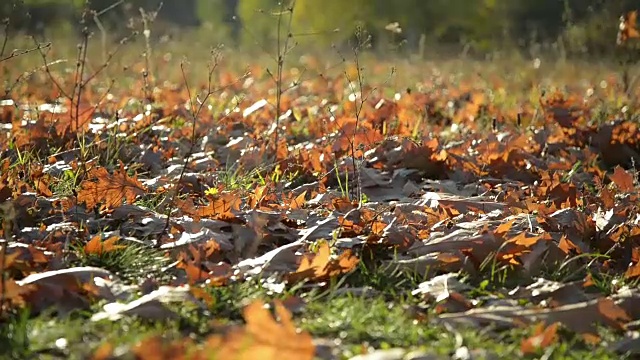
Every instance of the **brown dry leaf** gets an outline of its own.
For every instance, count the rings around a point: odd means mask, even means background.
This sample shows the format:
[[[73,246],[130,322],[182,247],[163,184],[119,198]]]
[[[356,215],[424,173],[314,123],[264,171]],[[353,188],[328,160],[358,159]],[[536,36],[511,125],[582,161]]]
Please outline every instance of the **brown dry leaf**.
[[[298,241],[284,245],[255,258],[244,259],[234,266],[235,269],[239,271],[240,274],[248,274],[255,275],[274,272],[290,272],[297,268],[297,264],[298,256],[295,255],[295,251],[302,246],[302,241],[298,239]]]
[[[625,273],[624,277],[630,280],[633,279],[640,277],[640,262],[638,262],[628,267],[628,268]]]
[[[617,186],[620,191],[625,192],[630,192],[634,190],[634,176],[620,166],[616,166],[614,170],[613,174],[609,175],[609,177],[613,183]]]
[[[469,273],[475,273],[475,268],[462,253],[458,252],[452,253],[441,253],[433,252],[415,258],[407,259],[396,259],[385,262],[385,266],[390,270],[403,270],[412,272],[423,278],[427,279],[432,277],[438,273],[451,273],[463,270]]]
[[[587,274],[583,282],[582,286],[583,288],[587,288],[595,285],[596,284],[591,274],[589,274],[591,273]]]
[[[609,298],[598,298],[592,300],[564,305],[549,309],[543,308],[526,309],[518,306],[500,306],[485,308],[478,308],[463,312],[439,315],[441,320],[475,324],[498,323],[511,326],[519,324],[543,321],[545,324],[560,323],[570,329],[582,335],[586,341],[599,339],[596,329],[597,324],[607,325],[617,330],[623,329],[625,324],[631,319],[626,310]]]
[[[210,218],[233,222],[239,222],[236,216],[233,212],[238,210],[242,199],[231,193],[227,193],[218,196],[214,199],[210,200],[209,204],[205,206],[196,206],[191,198],[184,200],[178,199],[176,202],[177,206],[184,214],[192,216],[197,220],[204,218]]]
[[[637,27],[637,11],[631,11],[620,17],[619,30],[617,36],[617,44],[620,45],[624,44],[630,39],[636,38],[634,39],[640,38],[640,32]]]
[[[187,278],[189,284],[193,284],[205,281],[209,278],[208,272],[193,262],[183,260],[178,263],[177,267],[185,270]]]
[[[581,249],[570,240],[568,239],[566,235],[563,235],[560,240],[558,244],[558,248],[568,255],[570,254],[574,254],[578,255],[582,253]]]
[[[206,258],[210,258],[215,254],[221,253],[222,249],[220,245],[216,240],[212,239],[213,240],[208,240],[203,246],[205,253]]]
[[[203,268],[199,260],[189,260],[182,256],[182,258],[179,262],[176,267],[185,270],[188,283],[193,284],[204,282],[211,286],[224,286],[232,275],[231,268],[228,264],[223,262],[216,264],[208,262],[206,267],[207,269]]]
[[[302,208],[306,202],[305,196],[306,197],[307,192],[306,190],[292,200],[289,206],[290,210],[298,209]]]
[[[143,340],[131,350],[138,360],[163,360],[167,359],[178,360],[188,360],[206,359],[202,356],[198,356],[195,354],[190,354],[188,350],[192,343],[188,338],[177,341],[167,341],[159,336],[153,336]],[[188,353],[190,356],[186,357]]]
[[[603,204],[606,209],[610,209],[614,207],[615,205],[615,194],[611,190],[607,188],[603,188],[600,193],[600,194],[599,198],[602,200]]]
[[[53,193],[50,189],[50,185],[48,181],[43,178],[41,178],[35,181],[38,193],[43,196],[48,197],[52,197]]]
[[[537,281],[523,288],[520,287],[510,292],[512,300],[526,299],[534,304],[538,304],[545,302],[549,307],[554,308],[565,305],[577,303],[591,299],[583,290],[582,286],[579,282],[565,283],[557,282],[538,277]]]
[[[494,231],[495,236],[501,238],[505,238],[506,235],[513,226],[516,220],[517,219],[513,219],[505,222],[502,222]]]
[[[0,283],[0,292],[2,295],[3,299],[17,305],[24,305],[24,299],[32,292],[37,290],[37,286],[32,284],[19,284],[15,281],[11,279],[6,279]]]
[[[463,213],[463,214],[472,211],[478,213],[487,213],[492,211],[501,210],[506,209],[504,204],[491,201],[485,201],[472,199],[458,198],[459,199],[451,198],[449,199],[443,198],[438,200],[440,207],[448,214],[453,217]]]
[[[315,350],[311,335],[306,332],[299,332],[293,324],[290,313],[279,300],[274,302],[276,316],[281,322],[275,320],[262,302],[258,300],[245,307],[243,311],[243,316],[246,322],[246,327],[232,331],[225,336],[215,335],[209,338],[203,351],[208,354],[214,352],[217,359],[252,360],[258,359],[265,360],[310,360],[314,358]]]
[[[101,240],[101,234],[98,234],[91,239],[84,247],[84,252],[88,254],[97,255],[99,256],[103,254],[125,248],[127,246],[121,245],[115,245],[120,240],[120,236],[113,236],[109,238],[104,241]]]
[[[219,219],[228,220],[234,219],[237,217],[231,212],[238,210],[240,205],[241,199],[234,194],[228,193],[218,197],[210,202],[209,206],[206,208],[208,212],[215,216]]]
[[[267,190],[268,185],[265,185],[261,186],[257,186],[254,190],[254,191],[250,196],[249,200],[249,204],[250,208],[255,209],[256,209],[261,202],[264,197]]]
[[[104,208],[111,209],[118,207],[122,204],[123,200],[128,204],[132,204],[138,196],[144,195],[146,189],[136,176],[132,177],[128,176],[122,162],[120,166],[120,171],[115,171],[113,175],[109,174],[106,168],[102,167],[92,169],[89,176],[92,180],[84,180],[81,184],[81,188],[78,194],[78,202],[85,203],[88,210],[94,209],[97,204],[102,203]]]
[[[287,275],[287,280],[291,282],[296,282],[305,280],[318,282],[325,281],[333,277],[352,271],[358,263],[359,259],[348,250],[344,252],[336,259],[330,259],[331,252],[329,245],[325,242],[320,247],[316,255],[310,261],[308,257],[303,257],[298,269],[294,272]]]
[[[12,197],[12,190],[9,186],[1,185],[0,186],[0,202],[2,202]]]
[[[191,294],[197,299],[203,301],[209,308],[213,308],[213,307],[216,303],[216,299],[209,293],[202,288],[198,287],[190,287]]]
[[[92,267],[76,267],[64,269],[32,274],[19,281],[15,281],[19,286],[32,285],[36,286],[36,290],[28,294],[28,300],[34,311],[40,311],[50,306],[56,306],[60,312],[70,311],[87,306],[91,296],[96,298],[97,292],[93,283],[95,277],[109,278],[113,275],[108,271],[100,268]]]
[[[522,353],[526,355],[535,353],[541,349],[544,349],[550,345],[556,342],[558,338],[557,333],[559,324],[557,322],[545,327],[543,322],[535,326],[534,335],[528,338],[522,340],[521,345],[521,349]]]
[[[448,293],[447,292],[446,297],[441,298],[435,306],[433,311],[437,314],[448,312],[454,312],[465,311],[473,308],[473,303],[460,293],[455,291],[452,291]]]
[[[3,257],[0,257],[0,269],[10,269],[17,259],[23,255],[23,249],[16,249],[16,250],[10,253],[5,253]]]
[[[355,208],[356,208],[357,204],[353,204],[355,203],[346,198],[334,198],[331,202],[333,209],[337,211],[342,213],[346,213],[351,210]]]

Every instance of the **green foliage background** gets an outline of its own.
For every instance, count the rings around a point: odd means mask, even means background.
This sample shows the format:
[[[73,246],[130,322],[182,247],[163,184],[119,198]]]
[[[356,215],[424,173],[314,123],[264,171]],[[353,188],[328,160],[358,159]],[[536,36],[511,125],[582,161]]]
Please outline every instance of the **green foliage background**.
[[[364,26],[373,37],[375,45],[394,43],[413,50],[422,42],[470,47],[479,53],[511,46],[527,49],[533,44],[560,44],[569,52],[604,52],[612,48],[617,28],[617,19],[623,12],[640,6],[637,0],[373,0],[296,0],[290,28],[299,45],[319,45],[340,44],[350,40],[357,25]],[[281,21],[283,34],[289,23],[289,15],[278,16],[291,5],[289,1],[267,0],[164,0],[159,16],[165,25],[171,24],[183,27],[204,27],[207,31],[223,34],[236,44],[249,45],[264,44],[275,41],[277,37],[277,21]],[[87,0],[3,0],[0,6],[0,17],[13,19],[12,26],[23,29],[44,28],[55,23],[76,21]],[[138,8],[156,9],[161,0],[126,0],[105,18],[112,28],[123,28],[126,17],[139,15]],[[117,0],[93,0],[88,3],[95,10],[105,9]],[[404,32],[394,35],[384,29],[385,25],[397,21]],[[32,17],[24,17],[25,12],[30,12]]]

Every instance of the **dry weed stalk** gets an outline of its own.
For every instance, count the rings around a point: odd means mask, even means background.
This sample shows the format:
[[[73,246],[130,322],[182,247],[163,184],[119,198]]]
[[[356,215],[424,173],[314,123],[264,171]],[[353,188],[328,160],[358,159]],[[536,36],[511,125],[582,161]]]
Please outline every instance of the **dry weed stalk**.
[[[158,240],[157,245],[160,246],[160,238],[166,233],[170,226],[171,214],[175,206],[175,200],[180,189],[180,185],[192,156],[195,151],[197,138],[196,128],[198,119],[207,101],[212,94],[219,90],[213,87],[213,76],[220,63],[221,55],[219,48],[211,50],[211,59],[208,67],[207,88],[202,97],[197,97],[198,105],[196,109],[187,76],[186,71],[186,62],[184,59],[180,65],[182,77],[184,82],[189,99],[189,112],[191,117],[192,123],[190,139],[190,146],[184,159],[184,164],[182,168],[170,199],[166,214],[167,218],[163,230],[158,236]]]
[[[277,72],[275,80],[276,84],[276,119],[275,117],[276,127],[274,136],[275,138],[275,153],[278,153],[280,127],[281,107],[281,101],[283,93],[282,84],[284,65],[285,59],[290,50],[289,46],[289,42],[292,37],[291,28],[295,4],[295,0],[293,0],[287,8],[286,11],[289,15],[288,20],[288,24],[286,29],[287,33],[284,41],[281,39],[282,17],[284,13],[284,6],[282,2],[280,4],[280,11],[278,15],[277,30]],[[272,78],[274,78],[273,74],[267,69],[267,71]]]
[[[171,215],[176,205],[176,199],[178,196],[181,184],[192,157],[196,150],[197,140],[197,132],[196,132],[198,120],[208,101],[212,95],[230,87],[247,78],[250,73],[247,72],[230,84],[220,87],[214,87],[214,74],[220,65],[222,58],[221,46],[214,48],[211,52],[211,59],[208,66],[207,88],[201,96],[196,95],[197,107],[196,106],[187,77],[186,60],[183,60],[180,65],[182,78],[189,98],[189,112],[192,122],[190,138],[190,146],[184,158],[184,162],[177,180],[174,186],[174,190],[169,199],[166,214],[167,219],[162,231],[158,234],[156,247],[160,245],[161,237],[166,234],[170,227]]]
[[[152,101],[150,90],[152,86],[151,82],[155,79],[152,72],[152,64],[151,59],[152,55],[151,36],[151,27],[163,5],[161,1],[155,11],[147,12],[143,8],[139,8],[140,13],[143,26],[143,34],[145,41],[145,50],[144,54],[145,68],[142,72],[145,96],[146,101]]]

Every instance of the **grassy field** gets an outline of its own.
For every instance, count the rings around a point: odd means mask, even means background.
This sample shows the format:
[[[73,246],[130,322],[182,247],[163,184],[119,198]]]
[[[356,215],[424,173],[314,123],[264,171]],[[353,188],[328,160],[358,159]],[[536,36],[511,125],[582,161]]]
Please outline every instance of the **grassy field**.
[[[634,359],[639,351],[640,203],[637,163],[640,159],[640,91],[634,66],[622,67],[613,59],[599,61],[497,54],[490,61],[458,57],[422,59],[375,54],[365,51],[242,51],[220,48],[187,37],[146,45],[142,38],[121,45],[92,38],[77,45],[66,40],[40,45],[12,37],[0,63],[5,94],[0,101],[0,213],[2,221],[0,357],[20,359],[509,359],[517,357],[547,359]],[[14,48],[31,49],[18,56],[8,56]]]

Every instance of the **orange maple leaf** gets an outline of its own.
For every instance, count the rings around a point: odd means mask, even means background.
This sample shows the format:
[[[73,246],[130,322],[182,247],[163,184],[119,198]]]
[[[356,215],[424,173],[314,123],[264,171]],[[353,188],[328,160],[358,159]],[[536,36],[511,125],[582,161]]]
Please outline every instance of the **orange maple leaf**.
[[[222,359],[251,360],[255,359],[274,360],[302,360],[314,358],[315,350],[311,335],[306,332],[299,332],[293,323],[291,314],[280,301],[274,301],[275,313],[280,322],[276,321],[261,301],[258,300],[245,307],[243,311],[243,316],[246,322],[246,327],[232,331],[225,336],[214,335],[208,339],[203,351],[208,353],[213,351],[216,358]]]
[[[124,245],[115,245],[121,238],[117,236],[113,236],[109,238],[104,241],[101,240],[101,235],[99,234],[95,236],[89,241],[85,244],[84,248],[84,252],[88,254],[101,255],[105,253],[115,251],[121,249],[125,247]]]
[[[311,261],[307,256],[303,258],[298,268],[295,272],[288,274],[287,279],[291,282],[296,282],[306,280],[318,282],[327,280],[333,277],[352,271],[360,260],[348,250],[344,252],[336,259],[330,259],[330,249],[328,243],[323,243],[316,254]]]
[[[90,178],[93,180],[86,180],[81,183],[81,189],[78,193],[78,202],[86,204],[88,210],[94,209],[97,204],[102,203],[104,208],[111,209],[118,207],[122,204],[123,200],[128,204],[134,203],[136,197],[144,194],[146,190],[142,183],[138,181],[136,176],[132,177],[127,175],[122,162],[120,166],[120,170],[111,175],[104,167],[95,168],[90,171]]]

